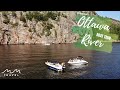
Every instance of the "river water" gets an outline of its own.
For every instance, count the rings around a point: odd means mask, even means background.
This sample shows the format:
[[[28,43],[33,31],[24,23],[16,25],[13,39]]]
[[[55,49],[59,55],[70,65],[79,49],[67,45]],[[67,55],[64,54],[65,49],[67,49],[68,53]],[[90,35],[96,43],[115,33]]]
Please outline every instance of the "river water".
[[[113,43],[113,48],[112,53],[108,53],[95,51],[89,50],[83,50],[75,47],[74,44],[53,44],[49,46],[39,45],[1,45],[0,48],[0,79],[120,79],[120,43]],[[48,68],[45,64],[46,61],[50,61],[65,62],[66,64],[66,68],[64,72],[56,72],[52,70],[48,69]],[[78,66],[71,66],[68,64],[67,63],[69,59],[77,57],[79,55],[84,57],[85,60],[89,62],[88,65]],[[15,70],[15,69],[20,70],[19,76],[3,76],[3,72],[7,69],[12,71],[11,72]],[[12,73],[15,74],[15,73],[16,72]]]

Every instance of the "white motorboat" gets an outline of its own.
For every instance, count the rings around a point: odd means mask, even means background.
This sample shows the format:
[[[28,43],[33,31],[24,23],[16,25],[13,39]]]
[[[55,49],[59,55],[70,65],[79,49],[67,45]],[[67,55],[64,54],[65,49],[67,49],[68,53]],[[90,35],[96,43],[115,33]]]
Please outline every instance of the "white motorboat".
[[[72,65],[68,68],[73,69],[80,69],[84,68],[88,66],[88,63],[87,65],[83,64],[79,65]]]
[[[82,56],[78,56],[77,58],[71,59],[68,61],[68,64],[73,65],[81,65],[89,63],[88,62],[84,60]]]
[[[61,63],[56,63],[48,62],[48,61],[44,63],[51,69],[58,71],[63,71],[64,67],[65,69],[65,64],[63,63],[59,64]]]

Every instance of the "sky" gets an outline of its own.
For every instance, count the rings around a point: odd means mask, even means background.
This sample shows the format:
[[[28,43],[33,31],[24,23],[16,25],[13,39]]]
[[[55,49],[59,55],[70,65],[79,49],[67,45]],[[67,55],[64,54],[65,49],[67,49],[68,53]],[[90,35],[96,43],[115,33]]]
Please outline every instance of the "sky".
[[[97,14],[101,16],[106,17],[112,18],[120,21],[120,11],[96,11]]]

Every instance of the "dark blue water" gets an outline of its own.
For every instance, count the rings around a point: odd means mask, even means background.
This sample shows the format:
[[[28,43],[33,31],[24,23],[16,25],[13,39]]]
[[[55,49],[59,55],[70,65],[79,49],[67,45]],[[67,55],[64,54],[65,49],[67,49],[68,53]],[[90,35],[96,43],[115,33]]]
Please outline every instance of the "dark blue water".
[[[1,45],[0,48],[0,73],[7,69],[11,70],[12,71],[16,69],[20,70],[21,72],[22,73],[18,75],[20,76],[0,76],[0,79],[43,79],[120,79],[120,43],[113,43],[113,49],[112,53],[99,52],[90,50],[82,50],[75,47],[74,46],[73,44],[56,44],[48,46],[40,45]],[[45,64],[45,61],[50,61],[65,62],[66,64],[66,70],[63,72],[59,72],[59,73],[49,69],[47,67]],[[77,57],[79,55],[83,56],[85,60],[89,62],[88,65],[78,66],[69,66],[71,65],[67,64],[67,61],[71,58]]]
[[[113,43],[113,49],[112,53],[109,53],[97,52],[93,54],[93,58],[90,62],[89,67],[87,69],[88,73],[78,78],[94,79],[120,79],[120,43]]]

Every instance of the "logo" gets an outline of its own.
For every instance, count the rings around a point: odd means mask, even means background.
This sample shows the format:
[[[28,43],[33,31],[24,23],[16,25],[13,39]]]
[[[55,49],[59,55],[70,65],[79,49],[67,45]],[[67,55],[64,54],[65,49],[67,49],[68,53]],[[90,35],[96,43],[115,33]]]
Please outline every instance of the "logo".
[[[76,23],[76,25],[72,27],[72,32],[75,33],[79,34],[80,38],[78,40],[75,44],[76,47],[83,49],[93,50],[106,52],[110,53],[112,50],[112,42],[116,40],[117,40],[118,36],[115,34],[110,33],[112,24],[112,20],[111,19],[98,16],[90,15],[92,16],[88,15],[82,15],[78,14],[75,21]]]
[[[20,73],[21,75],[21,71],[17,69],[12,70],[14,71],[7,69],[6,68],[3,72],[2,71],[0,76],[3,77],[8,77],[9,76],[10,77],[15,76],[19,76]]]

